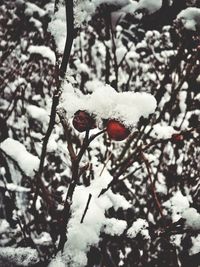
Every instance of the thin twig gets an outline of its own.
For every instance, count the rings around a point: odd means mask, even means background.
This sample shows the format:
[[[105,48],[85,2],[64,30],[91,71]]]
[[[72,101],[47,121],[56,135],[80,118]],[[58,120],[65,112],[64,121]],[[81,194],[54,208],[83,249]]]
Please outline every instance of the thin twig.
[[[89,195],[87,203],[82,217],[80,223],[82,224],[84,220],[86,214],[89,207],[90,202],[92,197],[92,195],[90,192]]]
[[[42,150],[41,154],[40,159],[39,169],[36,175],[36,192],[34,196],[33,202],[33,206],[36,206],[35,205],[40,188],[42,190],[43,194],[48,199],[47,203],[51,205],[51,200],[49,196],[49,193],[44,184],[41,177],[43,172],[44,164],[48,142],[54,127],[55,123],[56,113],[57,107],[59,103],[60,94],[60,90],[61,84],[66,72],[68,63],[69,63],[69,59],[73,41],[74,26],[73,7],[73,0],[65,0],[66,11],[67,33],[65,45],[64,52],[62,59],[61,65],[58,72],[58,66],[56,63],[56,73],[57,87],[55,91],[54,90],[52,105],[51,110],[50,119],[47,131],[43,141]],[[58,78],[60,77],[61,79]]]
[[[153,184],[153,181],[151,171],[151,167],[148,160],[142,151],[141,152],[141,156],[145,164],[147,170],[148,176],[150,183],[152,191],[152,193],[155,203],[162,218],[164,217],[160,202],[159,201],[156,193],[155,188]]]

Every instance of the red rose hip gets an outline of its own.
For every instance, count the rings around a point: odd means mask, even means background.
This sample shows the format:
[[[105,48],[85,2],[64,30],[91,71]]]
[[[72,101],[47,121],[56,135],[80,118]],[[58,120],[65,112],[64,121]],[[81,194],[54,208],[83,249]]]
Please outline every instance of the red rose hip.
[[[74,115],[74,117],[72,123],[75,129],[79,131],[79,132],[83,132],[94,128],[96,127],[94,118],[91,115],[84,111],[78,110]]]
[[[121,141],[127,138],[130,133],[130,132],[123,124],[116,120],[109,120],[107,124],[107,128],[106,128],[108,135],[110,138],[111,139],[117,141]]]

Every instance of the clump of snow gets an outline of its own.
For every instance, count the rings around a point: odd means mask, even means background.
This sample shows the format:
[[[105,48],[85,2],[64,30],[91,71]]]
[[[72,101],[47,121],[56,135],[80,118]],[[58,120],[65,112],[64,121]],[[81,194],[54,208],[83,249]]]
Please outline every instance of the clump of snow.
[[[189,255],[193,255],[199,253],[200,253],[200,234],[199,234],[195,237],[191,237],[192,245],[192,246],[189,251]]]
[[[147,14],[152,14],[159,10],[162,6],[162,1],[164,0],[140,0],[138,3],[137,9],[139,10],[140,9],[144,9],[149,13]]]
[[[35,4],[34,3],[26,2],[25,15],[32,16],[33,16],[34,13],[36,13],[41,17],[45,16],[46,15],[46,11]]]
[[[180,99],[179,105],[181,112],[184,113],[185,112],[187,107],[186,103],[187,91],[181,91],[179,94],[179,101]]]
[[[122,60],[125,56],[127,52],[127,49],[122,45],[116,49],[116,55],[118,66]]]
[[[40,122],[43,126],[45,128],[48,123],[49,119],[49,117],[48,112],[44,109],[40,107],[38,107],[35,105],[28,105],[26,109],[29,117]]]
[[[199,230],[200,228],[200,215],[196,209],[190,207],[191,198],[189,195],[185,196],[184,197],[180,191],[177,191],[169,200],[162,204],[166,207],[166,208],[170,210],[172,214],[172,218],[173,222],[175,222],[182,218],[185,220],[185,226],[186,228],[190,228],[194,230]]]
[[[133,238],[134,238],[140,233],[145,239],[149,239],[150,238],[148,228],[147,230],[148,226],[148,222],[146,220],[139,218],[134,222],[133,222],[132,226],[128,229],[127,233],[128,237]]]
[[[171,138],[173,134],[177,133],[177,132],[172,126],[164,125],[163,125],[159,123],[160,124],[157,124],[153,125],[153,129],[151,133],[151,136],[158,139],[166,139]],[[150,131],[149,130],[149,127],[147,127],[146,132]]]
[[[42,232],[41,234],[37,236],[33,235],[32,234],[32,238],[34,242],[34,244],[38,245],[51,244],[52,240],[50,234],[46,232]]]
[[[4,219],[0,219],[0,235],[7,231],[9,228],[9,223]]]
[[[7,188],[9,191],[22,192],[28,192],[31,190],[28,188],[26,188],[22,186],[16,185],[13,183],[6,183],[6,190]],[[1,180],[0,182],[0,187],[1,187],[5,188],[5,186],[3,182],[1,184]]]
[[[113,5],[117,7],[122,7],[130,3],[132,1],[128,0],[93,0],[94,3],[96,7],[97,7],[102,4]]]
[[[95,3],[94,5],[93,1],[83,0],[77,0],[76,3],[74,10],[74,14],[75,22],[77,25],[77,26],[81,26],[81,25],[83,22],[88,20],[90,16],[91,15],[95,13],[95,8],[96,10]]]
[[[114,119],[118,120],[122,122],[128,126],[135,126],[139,120],[141,116],[146,117],[150,114],[154,112],[156,107],[156,100],[152,95],[145,93],[122,92],[118,93],[112,87],[108,85],[99,85],[98,82],[92,93],[88,95],[84,95],[79,91],[73,88],[72,84],[65,83],[63,92],[62,96],[61,105],[66,111],[69,117],[72,117],[76,111],[80,110],[84,110],[91,114],[95,115],[97,120],[106,119]]]
[[[52,63],[53,64],[55,65],[56,59],[54,51],[52,51],[49,47],[41,45],[42,46],[34,45],[30,45],[28,49],[28,52],[31,54],[38,54],[45,58],[48,58]]]
[[[25,146],[18,141],[15,140],[11,138],[8,138],[2,142],[0,147],[5,153],[7,155],[12,158],[12,159],[18,163],[19,167],[23,170],[26,175],[30,177],[34,176],[35,172],[35,170],[37,170],[39,166],[39,158],[33,155],[26,150]]]
[[[195,31],[198,29],[196,28],[200,26],[200,8],[192,7],[188,7],[180,12],[177,17],[178,20],[182,20],[180,21],[184,24],[182,25],[188,30]]]
[[[68,225],[68,239],[65,245],[64,250],[62,256],[62,260],[67,266],[78,267],[87,266],[87,253],[89,250],[90,246],[98,245],[101,231],[111,235],[118,235],[122,234],[126,227],[126,222],[122,220],[118,220],[113,218],[106,218],[105,212],[113,206],[112,199],[113,201],[116,195],[110,189],[105,193],[99,197],[98,196],[102,189],[107,187],[107,185],[112,181],[112,177],[106,169],[101,176],[99,176],[102,166],[93,169],[96,175],[95,181],[94,179],[89,187],[82,186],[77,186],[74,193],[73,198],[72,206],[71,207],[72,211],[72,215]],[[91,193],[92,197],[85,217],[83,223],[80,223],[88,198],[89,193]],[[131,206],[123,196],[121,196],[121,205],[118,206],[122,208]]]
[[[52,260],[48,266],[49,267],[66,267],[65,263],[63,262],[61,256],[59,255],[57,255],[55,259]]]
[[[0,258],[11,263],[22,266],[31,266],[35,264],[39,261],[39,256],[36,249],[34,249],[27,247],[20,248],[6,247],[0,247]]]
[[[184,211],[190,207],[190,203],[188,197],[183,195],[180,191],[177,191],[169,200],[163,203],[163,207],[165,207],[170,210],[172,214],[172,218],[173,222],[174,222],[178,221],[181,217],[181,215]]]
[[[48,25],[48,29],[54,38],[57,48],[60,53],[63,53],[65,44],[67,31],[66,26],[66,14],[65,7],[61,5],[60,5],[57,12],[56,12],[52,18],[51,22]]]
[[[134,14],[135,10],[137,9],[138,3],[135,1],[131,1],[130,3],[121,8],[121,11],[125,13]]]
[[[185,220],[185,225],[189,228],[196,230],[200,230],[200,215],[197,211],[197,210],[193,208],[189,208],[185,210],[182,214],[182,219],[183,217],[186,221]]]
[[[127,226],[127,222],[123,220],[119,220],[114,218],[109,218],[111,219],[107,219],[106,222],[104,230],[104,232],[109,234],[113,236],[116,235],[121,235],[123,233]]]

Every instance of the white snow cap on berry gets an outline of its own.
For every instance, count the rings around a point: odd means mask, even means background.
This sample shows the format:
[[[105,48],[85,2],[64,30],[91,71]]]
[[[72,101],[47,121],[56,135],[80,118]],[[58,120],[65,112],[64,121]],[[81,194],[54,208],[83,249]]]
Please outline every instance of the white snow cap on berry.
[[[73,88],[72,84],[65,83],[63,92],[62,97],[61,106],[66,110],[68,118],[72,117],[76,111],[80,110],[84,110],[93,115],[96,116],[96,119],[114,119],[118,120],[127,126],[132,127],[136,125],[142,115],[145,119],[156,110],[156,101],[154,97],[150,94],[142,92],[143,93],[125,92],[116,92],[115,89],[108,85],[103,85],[99,83],[93,82],[93,93],[85,95],[78,90]],[[90,83],[90,90],[91,88],[91,81]]]

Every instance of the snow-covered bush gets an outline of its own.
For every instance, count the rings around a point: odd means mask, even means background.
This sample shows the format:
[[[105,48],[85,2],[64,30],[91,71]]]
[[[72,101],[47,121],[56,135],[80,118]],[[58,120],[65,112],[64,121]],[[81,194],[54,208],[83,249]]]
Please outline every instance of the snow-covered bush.
[[[0,30],[2,38],[0,42],[0,207],[0,266],[68,266],[72,267],[119,266],[186,266],[197,267],[199,254],[200,209],[199,196],[199,99],[200,78],[199,73],[199,43],[200,7],[198,1],[161,0],[87,0],[67,1],[67,9],[64,1],[41,1],[10,0],[1,2],[0,11]]]

